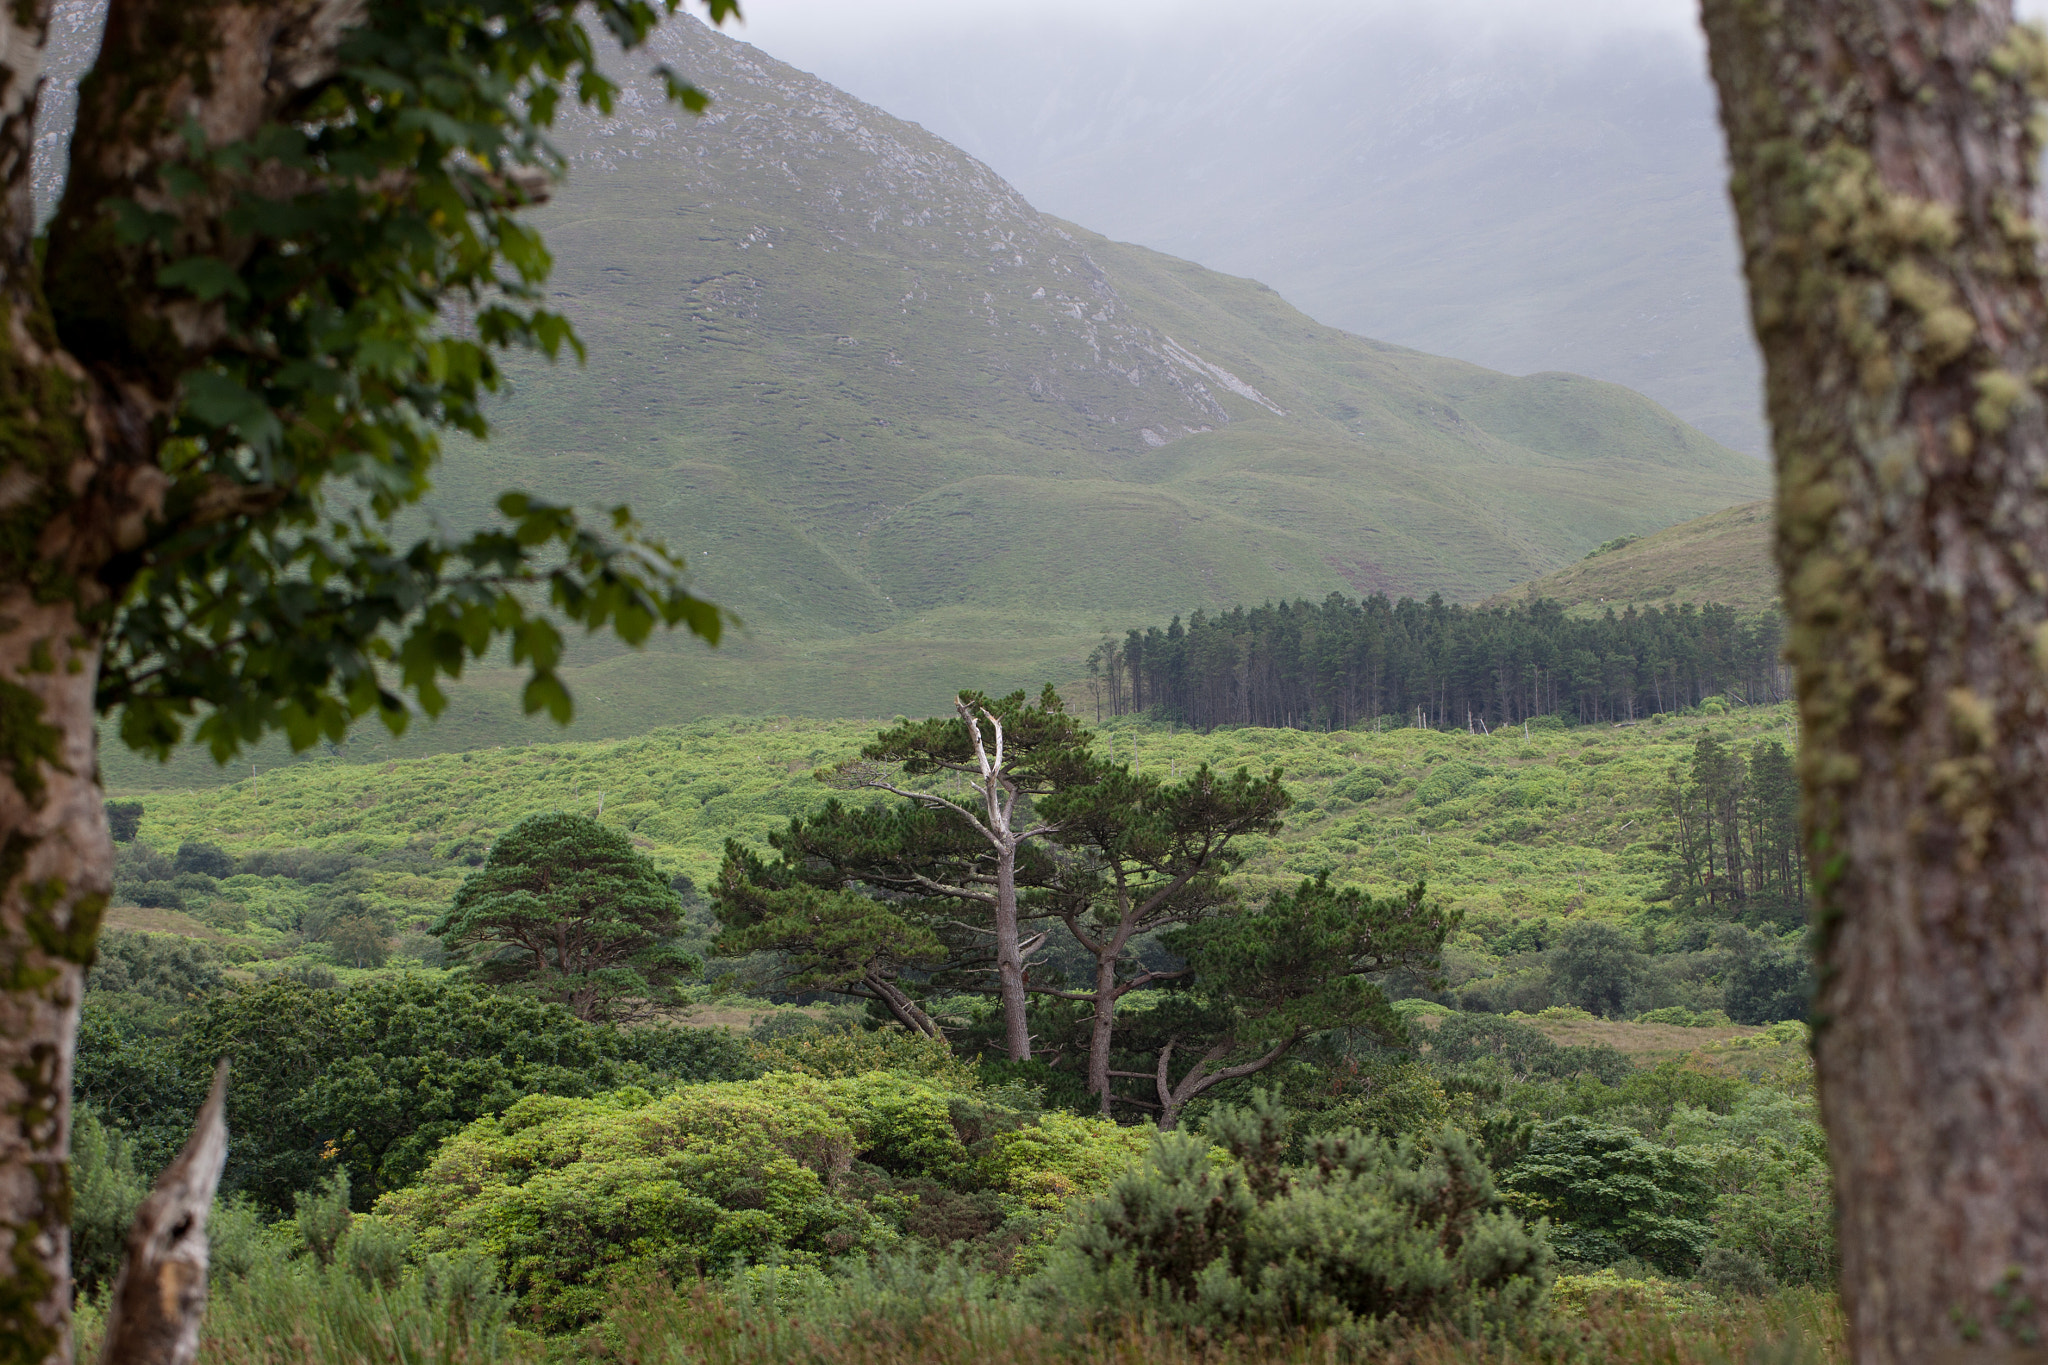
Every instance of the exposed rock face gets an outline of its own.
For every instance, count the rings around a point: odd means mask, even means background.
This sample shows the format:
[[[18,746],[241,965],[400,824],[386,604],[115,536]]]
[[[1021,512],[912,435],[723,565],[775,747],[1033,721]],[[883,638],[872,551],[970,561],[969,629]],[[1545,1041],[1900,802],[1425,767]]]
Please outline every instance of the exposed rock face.
[[[579,108],[564,114],[557,131],[575,180],[607,176],[657,176],[678,205],[693,205],[743,257],[746,267],[696,282],[693,300],[700,314],[774,327],[780,306],[762,258],[776,250],[881,254],[901,263],[900,276],[859,303],[858,322],[871,326],[940,310],[978,322],[976,353],[986,355],[990,374],[1083,417],[1093,445],[1102,450],[1147,450],[1233,420],[1218,392],[1232,393],[1280,416],[1285,411],[1250,384],[1144,323],[1078,238],[1041,214],[995,172],[949,143],[691,19],[666,24],[654,43],[653,62],[614,64],[625,89],[610,116]],[[660,83],[641,68],[664,62],[714,93],[712,111],[695,120],[665,102]],[[912,323],[891,351],[896,362],[914,367],[939,334]]]

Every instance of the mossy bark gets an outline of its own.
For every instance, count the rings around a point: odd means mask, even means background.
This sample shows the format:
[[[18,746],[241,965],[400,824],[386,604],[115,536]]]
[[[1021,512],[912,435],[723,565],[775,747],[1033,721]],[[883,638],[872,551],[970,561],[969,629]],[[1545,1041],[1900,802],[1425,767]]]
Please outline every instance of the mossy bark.
[[[1704,0],[1755,328],[1765,353],[1778,485],[1777,541],[1804,734],[1801,759],[1820,972],[1815,1045],[1822,1107],[1835,1167],[1849,1337],[1858,1362],[2018,1359],[2048,1326],[2031,1305],[2048,1303],[2048,507],[2048,344],[2040,236],[2031,210],[2048,48],[1998,0]]]

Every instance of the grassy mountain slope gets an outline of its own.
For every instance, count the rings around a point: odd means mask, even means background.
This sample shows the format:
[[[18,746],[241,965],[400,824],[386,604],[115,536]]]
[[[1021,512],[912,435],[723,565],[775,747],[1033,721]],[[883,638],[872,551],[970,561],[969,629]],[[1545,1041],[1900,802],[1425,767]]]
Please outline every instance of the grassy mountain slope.
[[[1608,609],[1716,602],[1751,612],[1768,609],[1778,602],[1778,578],[1771,547],[1772,521],[1771,502],[1764,500],[1729,508],[1592,555],[1581,561],[1494,596],[1493,603],[1511,603],[1542,597],[1562,602],[1578,614],[1597,614]]]
[[[656,82],[632,73],[613,117],[574,112],[558,131],[570,178],[539,220],[557,260],[551,291],[590,347],[586,366],[515,357],[490,444],[452,450],[430,509],[452,527],[487,521],[496,492],[514,486],[600,508],[626,502],[687,557],[702,592],[739,612],[748,627],[728,650],[666,639],[642,656],[593,642],[573,660],[581,737],[628,734],[706,714],[932,712],[963,685],[1003,690],[1071,676],[1103,633],[1242,602],[1376,590],[1470,600],[1568,563],[1613,537],[1643,533],[1762,492],[1765,471],[1622,387],[1554,374],[1519,379],[1360,338],[1316,323],[1265,288],[1044,217],[992,171],[944,142],[688,19],[676,19],[656,39],[657,54],[709,88],[717,103],[702,121],[661,103]],[[396,743],[368,734],[353,752],[377,758],[548,735],[516,712],[514,673],[482,670],[456,698],[451,716]],[[113,760],[115,781],[147,780],[132,762]]]
[[[1726,444],[1761,453],[1760,365],[1747,321],[1714,100],[1697,41],[1639,4],[1603,23],[1561,22],[1548,6],[1445,7],[1296,0],[1285,24],[1245,25],[1232,6],[1176,5],[1173,22],[1095,25],[1085,45],[1034,9],[976,14],[971,22],[815,26],[762,6],[750,21],[776,51],[957,142],[1006,174],[1041,206],[1110,234],[1266,281],[1310,314],[1333,325],[1518,373],[1569,368],[1642,390]]]
[[[1608,538],[1650,530],[1761,490],[1763,471],[1625,389],[1559,376],[1512,378],[1360,339],[1313,322],[1266,289],[1044,218],[993,173],[944,142],[687,20],[664,31],[662,54],[711,88],[718,103],[700,122],[660,105],[650,82],[632,84],[614,119],[578,115],[560,133],[572,176],[542,220],[558,260],[553,290],[592,348],[586,368],[520,364],[490,447],[457,454],[441,484],[442,512],[453,522],[481,512],[487,492],[510,481],[596,503],[627,500],[690,556],[704,590],[748,619],[752,652],[715,660],[686,648],[635,678],[665,695],[641,726],[703,711],[737,688],[764,706],[800,710],[929,708],[962,682],[1024,682],[1078,656],[1101,631],[1194,608],[1366,587],[1471,599],[1574,559]],[[842,676],[881,668],[872,705]],[[924,665],[951,653],[958,666],[928,683]]]

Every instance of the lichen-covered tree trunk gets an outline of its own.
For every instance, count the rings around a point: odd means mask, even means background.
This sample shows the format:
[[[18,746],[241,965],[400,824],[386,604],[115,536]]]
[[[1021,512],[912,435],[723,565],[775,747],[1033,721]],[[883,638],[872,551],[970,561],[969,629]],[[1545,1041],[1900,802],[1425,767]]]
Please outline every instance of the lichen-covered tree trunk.
[[[2014,23],[2007,0],[1704,0],[1704,16],[1724,126],[1755,329],[1763,346],[1777,466],[1779,556],[1804,735],[1801,757],[1820,970],[1816,1046],[1821,1102],[1836,1172],[1845,1306],[1859,1363],[2017,1359],[2047,1327],[2048,1223],[2048,415],[2048,309],[2032,195],[2043,133],[2044,42]]]
[[[0,1359],[19,1362],[68,1357],[70,1183],[67,1164],[72,1067],[83,974],[111,886],[112,846],[103,815],[93,749],[94,646],[65,604],[44,604],[19,591],[0,595],[8,629],[0,633],[0,736],[6,745],[0,780],[0,1094],[0,1248],[7,1274],[0,1296]]]

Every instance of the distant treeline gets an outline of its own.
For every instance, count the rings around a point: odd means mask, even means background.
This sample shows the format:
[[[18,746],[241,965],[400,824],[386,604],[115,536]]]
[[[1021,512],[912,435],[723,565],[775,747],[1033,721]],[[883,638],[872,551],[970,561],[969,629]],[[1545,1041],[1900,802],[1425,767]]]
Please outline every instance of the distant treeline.
[[[1325,729],[1379,726],[1486,729],[1550,715],[1578,722],[1624,720],[1691,707],[1717,695],[1739,704],[1774,702],[1789,696],[1790,674],[1779,658],[1782,628],[1777,615],[1743,619],[1731,607],[1685,605],[1575,620],[1553,601],[1481,608],[1377,595],[1356,601],[1334,593],[1319,605],[1301,601],[1204,614],[1103,641],[1088,660],[1095,704],[1105,716],[1142,713],[1204,729],[1232,725]]]

